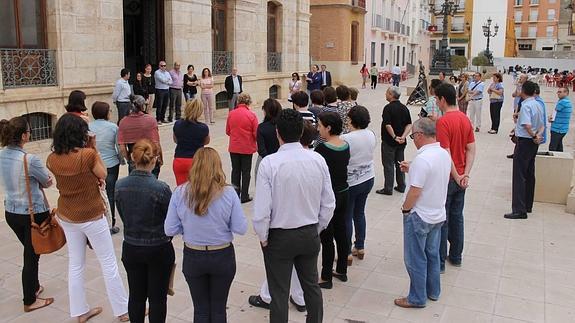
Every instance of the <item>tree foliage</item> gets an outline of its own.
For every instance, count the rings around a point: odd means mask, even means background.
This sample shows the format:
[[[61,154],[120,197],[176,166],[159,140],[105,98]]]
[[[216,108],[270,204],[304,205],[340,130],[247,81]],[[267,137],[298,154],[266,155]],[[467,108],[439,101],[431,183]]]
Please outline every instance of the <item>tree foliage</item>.
[[[489,60],[485,55],[481,54],[472,59],[472,65],[477,66],[489,66],[490,64]]]
[[[453,56],[451,56],[451,66],[452,68],[460,70],[460,71],[468,67],[468,61],[466,57],[465,56],[455,55]]]

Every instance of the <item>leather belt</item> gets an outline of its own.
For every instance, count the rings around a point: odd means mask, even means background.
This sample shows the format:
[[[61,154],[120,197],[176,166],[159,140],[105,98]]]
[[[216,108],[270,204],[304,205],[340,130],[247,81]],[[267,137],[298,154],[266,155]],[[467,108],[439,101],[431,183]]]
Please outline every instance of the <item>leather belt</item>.
[[[476,99],[472,99],[472,101],[484,100],[482,99],[484,98],[480,98]]]
[[[199,245],[195,245],[187,243],[184,243],[185,247],[193,250],[204,251],[212,251],[224,249],[232,245],[230,244],[232,243],[228,243],[220,245],[205,245],[203,246]]]

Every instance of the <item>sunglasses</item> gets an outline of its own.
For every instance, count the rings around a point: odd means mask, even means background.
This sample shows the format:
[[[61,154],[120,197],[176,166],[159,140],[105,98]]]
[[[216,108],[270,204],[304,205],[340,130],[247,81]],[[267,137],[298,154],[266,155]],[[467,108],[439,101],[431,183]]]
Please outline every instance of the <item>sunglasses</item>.
[[[160,67],[166,67],[166,65],[160,65]]]
[[[423,133],[421,132],[414,132],[408,136],[413,140],[415,136],[414,135],[418,133]]]

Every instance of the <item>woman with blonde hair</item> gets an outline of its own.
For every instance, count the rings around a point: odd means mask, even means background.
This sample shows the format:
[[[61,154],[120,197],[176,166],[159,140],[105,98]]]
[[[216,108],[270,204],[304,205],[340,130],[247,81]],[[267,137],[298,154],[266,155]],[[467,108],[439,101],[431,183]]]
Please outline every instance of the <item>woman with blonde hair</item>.
[[[165,322],[167,311],[167,296],[171,271],[175,260],[175,254],[171,239],[164,233],[164,224],[171,196],[170,187],[165,183],[155,178],[151,172],[154,168],[159,157],[158,146],[148,139],[140,139],[134,145],[131,156],[136,168],[128,176],[121,179],[117,182],[115,195],[118,210],[124,226],[124,239],[122,249],[122,261],[126,270],[129,289],[128,309],[130,321],[143,323],[146,313],[146,300],[149,304],[149,322]]]
[[[188,183],[177,187],[171,198],[164,227],[166,235],[171,236],[182,234],[184,242],[183,259],[183,272],[191,293],[194,309],[194,322],[226,322],[226,305],[230,287],[236,272],[235,252],[232,243],[234,233],[242,235],[247,231],[247,222],[238,197],[234,189],[227,184],[218,152],[212,148],[206,147],[197,150],[194,156],[194,162],[188,176]]]
[[[176,144],[173,166],[173,171],[176,178],[176,184],[180,185],[186,182],[188,177],[188,173],[192,165],[193,157],[197,150],[210,143],[209,128],[206,124],[198,121],[202,113],[204,107],[202,102],[199,98],[195,98],[186,102],[183,118],[175,122],[173,129],[173,139]]]

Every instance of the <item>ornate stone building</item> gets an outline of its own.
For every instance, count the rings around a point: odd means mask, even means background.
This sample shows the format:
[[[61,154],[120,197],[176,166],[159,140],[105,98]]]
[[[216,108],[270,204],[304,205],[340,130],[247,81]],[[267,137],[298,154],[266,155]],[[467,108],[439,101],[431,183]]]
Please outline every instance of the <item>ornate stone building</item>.
[[[123,67],[129,67],[133,77],[149,62],[156,68],[159,60],[166,60],[170,67],[174,61],[180,62],[184,70],[188,64],[194,64],[198,76],[203,66],[212,69],[216,83],[217,103],[220,108],[225,106],[223,80],[235,65],[244,79],[244,90],[250,93],[257,103],[270,96],[286,98],[291,73],[307,71],[309,67],[309,37],[310,9],[309,0],[59,0],[10,0],[0,11],[0,118],[7,118],[30,113],[35,140],[49,137],[55,119],[65,112],[64,107],[70,90],[81,89],[87,93],[89,106],[96,99],[110,102],[114,83]]]

